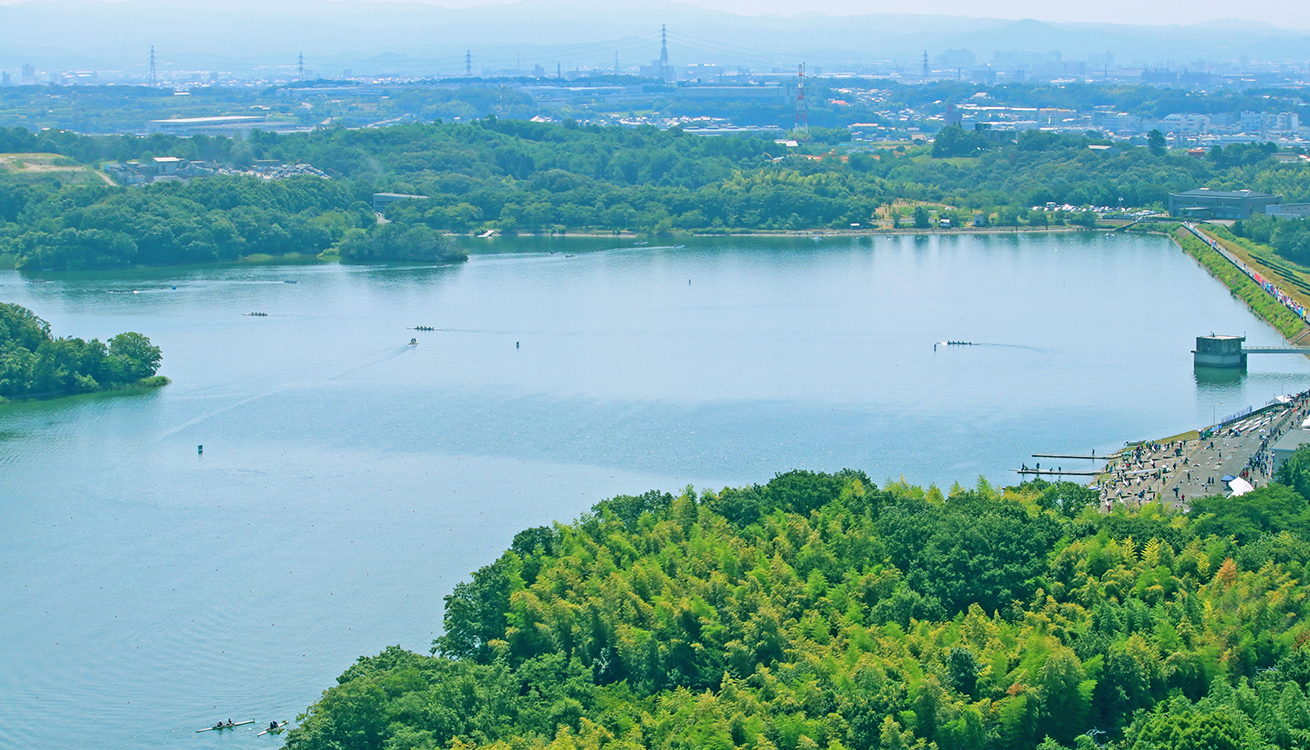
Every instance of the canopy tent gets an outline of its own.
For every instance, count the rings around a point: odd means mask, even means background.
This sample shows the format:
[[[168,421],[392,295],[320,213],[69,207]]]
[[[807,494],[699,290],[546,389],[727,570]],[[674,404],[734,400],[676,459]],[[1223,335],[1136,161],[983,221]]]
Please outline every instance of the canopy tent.
[[[1240,496],[1253,491],[1254,487],[1244,479],[1239,477],[1235,478],[1231,478],[1228,482],[1229,489],[1232,491],[1232,496]]]

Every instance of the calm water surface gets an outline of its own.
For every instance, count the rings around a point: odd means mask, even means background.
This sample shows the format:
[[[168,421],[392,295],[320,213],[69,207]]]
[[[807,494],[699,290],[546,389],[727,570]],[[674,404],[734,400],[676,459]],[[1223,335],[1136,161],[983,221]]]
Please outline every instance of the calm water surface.
[[[520,240],[455,268],[255,266],[62,277],[36,284],[12,272],[0,273],[0,300],[28,305],[65,335],[104,338],[122,330],[142,331],[163,348],[171,386],[155,392],[0,406],[0,747],[138,747],[277,746],[248,727],[220,736],[193,732],[220,719],[291,719],[357,657],[396,644],[423,651],[438,632],[442,597],[474,568],[491,561],[523,527],[571,518],[612,494],[761,482],[792,467],[834,470],[847,466],[919,483],[1008,483],[1031,452],[1108,452],[1128,440],[1169,435],[1310,383],[1310,367],[1302,357],[1252,357],[1249,375],[1231,383],[1197,383],[1189,356],[1197,333],[1246,333],[1255,344],[1280,340],[1174,245],[1158,238],[1054,236],[707,241],[681,249]],[[946,338],[985,345],[932,349]]]

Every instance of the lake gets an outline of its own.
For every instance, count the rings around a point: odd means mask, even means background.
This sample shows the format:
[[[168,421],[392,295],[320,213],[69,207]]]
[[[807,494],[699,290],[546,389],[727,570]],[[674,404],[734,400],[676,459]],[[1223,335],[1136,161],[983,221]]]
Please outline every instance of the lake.
[[[1112,452],[1126,441],[1171,435],[1308,385],[1310,363],[1297,356],[1253,357],[1246,377],[1198,382],[1189,354],[1198,333],[1245,333],[1257,345],[1281,340],[1178,248],[1160,237],[1026,234],[1019,236],[705,239],[681,248],[634,246],[631,240],[496,240],[458,267],[257,265],[52,276],[44,283],[0,271],[0,300],[28,305],[61,335],[105,338],[123,330],[141,331],[163,348],[166,389],[0,406],[0,747],[85,746],[128,748],[280,745],[249,727],[220,735],[193,731],[223,719],[293,719],[356,658],[394,644],[425,651],[439,631],[442,597],[472,570],[493,560],[521,528],[569,519],[614,494],[760,483],[785,470],[860,468],[878,480],[1009,484],[1032,453]],[[933,348],[946,339],[979,345]]]

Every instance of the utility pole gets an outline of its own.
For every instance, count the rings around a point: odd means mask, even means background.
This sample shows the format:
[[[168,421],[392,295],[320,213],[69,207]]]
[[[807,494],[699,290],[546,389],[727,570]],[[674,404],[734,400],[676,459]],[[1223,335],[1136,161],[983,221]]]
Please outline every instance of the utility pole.
[[[156,67],[155,56],[155,52],[153,44],[150,49],[149,67],[150,83],[152,87],[157,85]]]
[[[471,77],[472,73],[471,58],[471,50],[466,50],[465,63],[465,77]]]

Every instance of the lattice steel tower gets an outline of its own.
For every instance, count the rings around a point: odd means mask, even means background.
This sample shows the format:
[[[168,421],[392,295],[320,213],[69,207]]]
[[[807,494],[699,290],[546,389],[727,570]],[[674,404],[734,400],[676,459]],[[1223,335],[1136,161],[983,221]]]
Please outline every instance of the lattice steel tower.
[[[660,69],[661,78],[664,82],[671,83],[674,77],[668,55],[667,44],[667,31],[666,26],[662,25],[661,34],[661,46]]]

